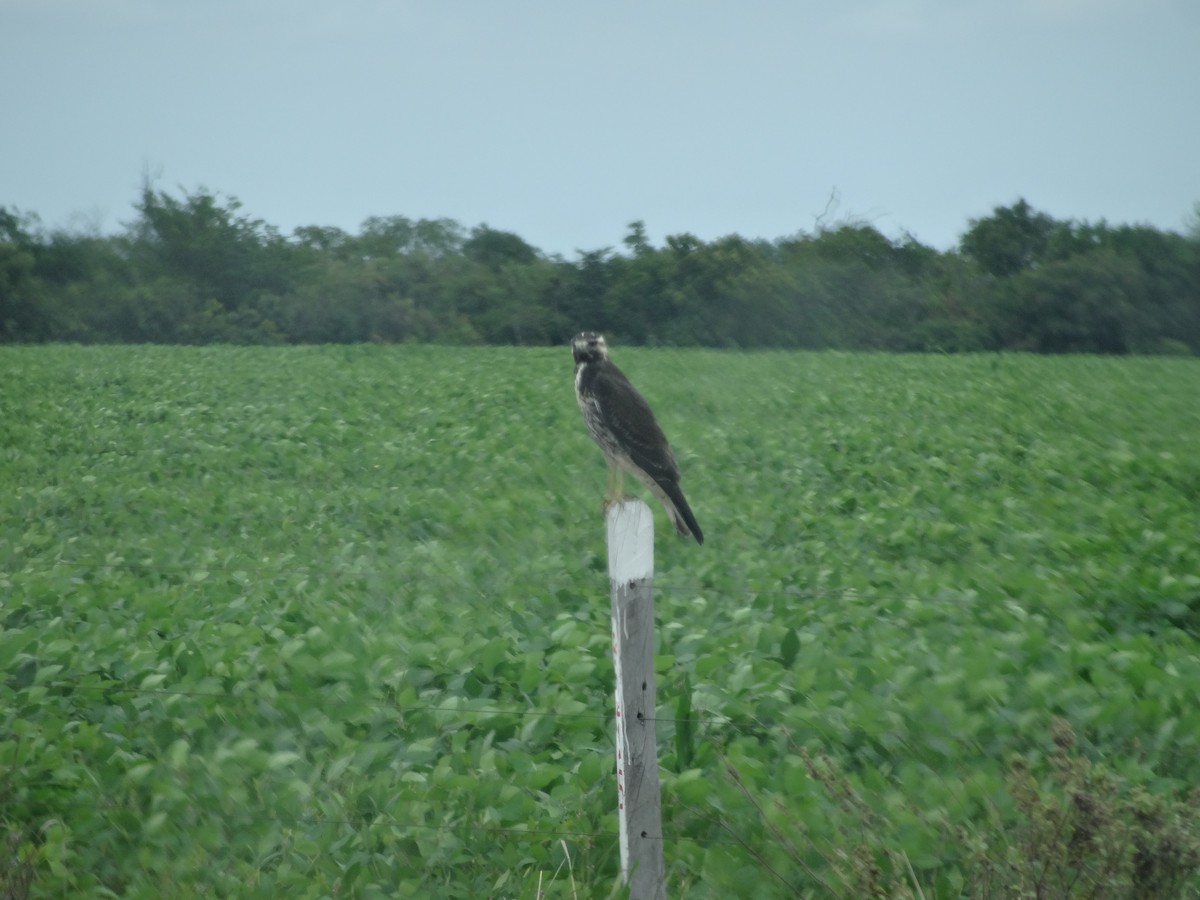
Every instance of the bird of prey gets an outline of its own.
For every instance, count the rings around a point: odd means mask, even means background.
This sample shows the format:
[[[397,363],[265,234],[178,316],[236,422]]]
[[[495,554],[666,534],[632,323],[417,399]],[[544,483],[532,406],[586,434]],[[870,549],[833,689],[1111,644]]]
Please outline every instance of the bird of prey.
[[[609,360],[607,346],[603,335],[584,331],[572,339],[575,368],[575,387],[577,400],[588,431],[603,452],[609,468],[609,479],[604,506],[622,499],[625,472],[633,473],[662,504],[680,535],[694,537],[698,543],[703,543],[703,534],[679,486],[680,472],[670,447],[647,402],[617,366]]]

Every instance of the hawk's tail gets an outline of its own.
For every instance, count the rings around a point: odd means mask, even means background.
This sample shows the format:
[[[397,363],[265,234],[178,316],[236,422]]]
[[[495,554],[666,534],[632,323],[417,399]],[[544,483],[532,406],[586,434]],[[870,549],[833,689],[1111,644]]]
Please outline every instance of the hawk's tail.
[[[694,537],[698,544],[703,544],[703,534],[677,482],[664,480],[657,483],[667,497],[664,505],[679,534]]]

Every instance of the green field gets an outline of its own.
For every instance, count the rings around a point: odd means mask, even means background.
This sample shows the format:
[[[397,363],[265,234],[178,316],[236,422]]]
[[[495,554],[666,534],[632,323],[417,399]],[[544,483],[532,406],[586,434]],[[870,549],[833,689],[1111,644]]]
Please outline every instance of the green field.
[[[610,897],[617,868],[609,609],[601,501],[606,471],[575,409],[569,349],[379,347],[273,348],[0,347],[0,887],[35,896],[538,897]],[[1057,840],[1084,882],[1110,859],[1118,897],[1130,863],[1174,849],[1184,872],[1196,847],[1195,807],[1182,799],[1200,773],[1200,362],[1172,359],[804,354],[622,349],[613,355],[655,407],[677,454],[706,544],[677,539],[656,507],[659,727],[668,887],[672,897],[858,896],[868,882],[916,885],[914,897],[984,896],[983,877],[1030,882],[1023,859]],[[1084,839],[1088,816],[1110,844]]]

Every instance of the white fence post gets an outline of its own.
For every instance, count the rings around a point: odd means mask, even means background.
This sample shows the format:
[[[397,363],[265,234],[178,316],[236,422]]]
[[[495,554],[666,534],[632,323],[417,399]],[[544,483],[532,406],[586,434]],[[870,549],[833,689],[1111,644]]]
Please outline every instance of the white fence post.
[[[652,586],[654,558],[653,516],[649,507],[638,499],[628,499],[609,507],[606,516],[612,612],[612,644],[615,674],[616,756],[620,852],[622,881],[629,886],[629,900],[660,900],[666,896],[655,724],[656,709],[654,608]]]

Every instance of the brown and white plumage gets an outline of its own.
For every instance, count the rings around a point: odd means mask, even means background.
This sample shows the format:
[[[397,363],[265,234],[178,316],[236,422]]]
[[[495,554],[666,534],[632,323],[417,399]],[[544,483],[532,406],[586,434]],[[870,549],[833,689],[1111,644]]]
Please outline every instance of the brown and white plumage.
[[[576,395],[585,424],[606,458],[610,471],[608,502],[620,499],[624,472],[629,472],[639,479],[663,505],[679,533],[703,544],[703,534],[679,486],[680,472],[670,447],[647,402],[616,365],[609,360],[606,343],[602,335],[584,331],[572,340]]]

